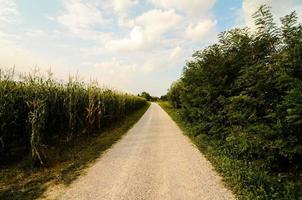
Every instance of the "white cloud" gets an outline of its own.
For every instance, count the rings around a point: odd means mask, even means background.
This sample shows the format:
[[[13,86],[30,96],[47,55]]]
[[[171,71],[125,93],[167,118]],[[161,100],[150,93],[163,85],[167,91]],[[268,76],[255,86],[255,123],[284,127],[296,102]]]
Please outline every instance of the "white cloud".
[[[160,40],[162,35],[172,30],[180,20],[182,18],[176,14],[175,10],[171,9],[166,11],[155,9],[156,10],[151,10],[144,13],[133,20],[132,23],[134,26],[130,33],[130,37],[108,41],[106,45],[107,48],[112,51],[120,51],[124,52],[131,51],[135,51],[139,50],[146,49],[152,46],[159,40]]]
[[[135,23],[133,19],[126,18],[122,17],[119,17],[118,20],[118,25],[121,27],[131,28],[135,26]]]
[[[182,51],[181,47],[178,46],[173,49],[172,50],[169,56],[169,59],[173,61],[173,60],[178,59],[181,57]]]
[[[14,17],[18,16],[19,13],[17,9],[17,6],[14,0],[0,0],[0,21],[1,23],[5,22],[5,23],[9,22],[14,19]]]
[[[144,54],[143,60],[139,60],[139,62],[141,62],[140,66],[142,66],[142,71],[145,73],[157,72],[168,69],[171,69],[181,65],[185,62],[183,57],[184,51],[180,46],[176,46],[175,48],[169,49],[162,49],[152,53],[146,54]]]
[[[180,24],[179,28],[184,30],[183,33],[184,39],[189,39],[189,42],[195,42],[200,40],[204,43],[208,43],[213,41],[217,34],[216,26],[217,22],[212,12],[212,8],[217,0],[185,0],[187,1],[179,0],[168,0],[170,1],[162,0],[148,0],[156,6],[166,9],[176,9],[178,12],[183,14],[182,20]]]
[[[32,30],[27,30],[24,34],[29,37],[33,37],[31,38],[45,36],[48,34],[43,30],[39,29],[30,29]]]
[[[102,12],[97,8],[97,6],[91,3],[79,0],[66,0],[64,3],[64,11],[59,16],[55,18],[56,21],[67,27],[70,31],[74,33],[78,33],[86,30],[86,31],[91,29],[98,25],[103,25],[107,23],[108,21],[104,19]]]
[[[151,10],[144,13],[140,16],[135,19],[135,22],[143,27],[148,38],[152,38],[151,39],[159,37],[163,34],[169,31],[174,28],[181,18],[173,9],[165,10],[166,11],[156,9],[155,10]]]
[[[135,26],[132,30],[129,38],[125,38],[121,39],[108,41],[108,42],[106,45],[107,49],[111,50],[112,51],[133,51],[141,49],[144,45],[145,41],[145,37],[142,28],[138,26]]]
[[[33,11],[26,7],[26,12],[18,13],[23,22],[16,25],[12,19],[18,15],[16,8],[15,0],[0,0],[0,24],[4,24],[2,19],[5,13],[5,20],[9,22],[8,29],[1,29],[6,35],[0,37],[0,46],[5,48],[0,49],[0,64],[11,66],[15,64],[22,71],[29,71],[36,64],[44,69],[53,66],[54,73],[66,79],[69,73],[73,74],[77,72],[86,80],[94,78],[105,84],[124,90],[139,92],[143,89],[153,91],[155,95],[163,94],[168,84],[178,76],[185,61],[191,54],[193,48],[202,48],[200,41],[208,40],[212,34],[216,37],[216,23],[212,10],[215,0],[149,0],[145,1],[139,0],[64,0],[57,2],[59,10],[50,9],[47,13],[52,22],[45,20],[42,26],[38,25],[44,18],[43,14],[37,13],[38,24],[32,21],[22,14]],[[3,5],[9,5],[9,9],[4,12]],[[6,38],[8,42],[2,42],[1,38]],[[28,23],[31,27],[25,27]]]
[[[216,30],[215,30],[217,22],[216,20],[207,19],[201,21],[195,25],[191,24],[188,26],[185,32],[185,34],[186,38],[194,41],[199,40],[204,40],[205,38],[209,38],[216,37]]]
[[[280,22],[279,18],[284,16],[290,13],[295,10],[296,10],[299,15],[300,19],[298,20],[302,21],[302,1],[300,0],[285,0],[287,1],[281,0],[255,0],[251,1],[245,0],[242,4],[242,8],[240,12],[239,18],[243,18],[245,20],[242,23],[252,28],[254,28],[254,21],[252,17],[253,13],[260,7],[258,6],[265,4],[271,7],[272,10],[271,10],[274,17],[276,23],[279,24]]]
[[[128,89],[124,86],[126,85],[134,79],[130,78],[137,73],[138,69],[137,65],[136,64],[123,62],[114,58],[110,59],[112,60],[101,62],[95,63],[94,66],[95,71],[98,75],[97,77],[98,81],[102,83],[103,84],[110,84],[110,86],[115,88],[118,89],[126,90]]]
[[[134,26],[133,21],[130,17],[133,7],[139,3],[139,0],[103,0],[100,2],[97,0],[90,0],[93,1],[100,6],[105,13],[112,15],[112,14],[116,16],[118,24],[121,27],[126,27],[130,28]]]
[[[123,15],[127,15],[128,12],[130,8],[131,8],[139,2],[136,0],[113,0],[113,8],[116,13]]]
[[[178,10],[186,12],[188,14],[200,15],[204,15],[208,13],[208,11],[212,8],[215,3],[216,0],[148,0],[152,3],[157,6],[164,8],[174,8]]]

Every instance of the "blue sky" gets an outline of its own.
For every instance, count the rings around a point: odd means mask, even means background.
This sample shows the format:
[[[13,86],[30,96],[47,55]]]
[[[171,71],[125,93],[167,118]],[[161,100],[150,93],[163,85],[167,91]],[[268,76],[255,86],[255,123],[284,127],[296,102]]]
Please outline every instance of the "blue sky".
[[[6,68],[15,66],[17,72],[30,72],[37,65],[43,73],[50,68],[57,79],[67,79],[69,75],[77,75],[86,81],[97,80],[101,85],[136,94],[142,91],[147,91],[154,95],[163,95],[171,83],[179,77],[186,62],[194,51],[201,49],[215,41],[219,32],[235,27],[248,26],[254,28],[250,15],[256,10],[258,6],[265,3],[272,7],[272,11],[277,19],[293,10],[297,10],[301,21],[302,5],[302,0],[166,0],[47,0],[0,0],[0,68]]]

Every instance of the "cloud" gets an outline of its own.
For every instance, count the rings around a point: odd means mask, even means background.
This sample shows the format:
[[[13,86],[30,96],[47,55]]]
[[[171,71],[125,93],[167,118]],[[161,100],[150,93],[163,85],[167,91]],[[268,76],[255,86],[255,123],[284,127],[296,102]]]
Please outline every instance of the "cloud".
[[[174,48],[171,52],[169,56],[169,59],[172,60],[179,59],[181,57],[182,51],[181,47],[178,46]]]
[[[253,14],[260,6],[261,5],[265,4],[271,7],[271,10],[273,14],[276,23],[280,25],[280,21],[279,18],[284,16],[290,13],[295,10],[296,10],[299,15],[299,20],[302,21],[302,1],[300,0],[285,0],[287,1],[281,0],[256,0],[250,1],[247,0],[243,1],[241,10],[239,11],[240,13],[239,18],[241,18],[244,20],[241,23],[252,28],[255,28],[254,21],[252,17]]]
[[[114,15],[117,19],[117,22],[120,27],[126,27],[131,28],[134,26],[133,21],[133,20],[129,18],[132,12],[133,7],[139,4],[139,0],[104,0],[100,1],[96,0],[91,0],[89,1],[94,1],[95,4],[100,6],[102,8],[103,12],[110,15]]]
[[[108,61],[100,62],[94,64],[95,74],[98,74],[97,78],[99,82],[106,85],[106,84],[110,84],[110,87],[114,87],[116,89],[127,90],[127,87],[124,87],[127,85],[131,82],[133,81],[133,76],[138,72],[138,68],[136,64],[124,62],[121,61],[116,59],[117,58],[112,58],[112,59]]]
[[[200,15],[206,15],[211,8],[212,8],[215,3],[215,0],[148,0],[152,3],[157,6],[164,8],[174,8],[180,11],[183,11],[187,13],[187,14]]]
[[[186,38],[194,41],[207,39],[211,38],[216,37],[217,32],[216,31],[216,26],[217,22],[216,20],[206,19],[205,19],[196,24],[197,25],[190,24],[187,28],[185,32],[185,34]]]
[[[130,36],[129,38],[125,38],[121,39],[108,41],[108,42],[106,45],[107,49],[111,50],[112,51],[121,51],[123,52],[140,50],[144,45],[145,41],[145,37],[142,28],[138,26],[135,26],[131,31]]]
[[[17,6],[14,0],[0,0],[0,22],[3,23],[3,22],[5,23],[9,22],[15,18],[15,17],[19,15],[19,13],[17,9]]]
[[[123,15],[127,15],[130,8],[131,8],[139,2],[136,0],[113,0],[113,8],[116,13]]]
[[[143,60],[138,61],[142,63],[139,65],[143,67],[141,69],[144,73],[148,74],[163,71],[168,69],[172,69],[181,65],[184,64],[184,59],[183,57],[184,51],[180,46],[176,46],[176,47],[168,49],[162,49],[152,53],[146,54],[144,54]]]
[[[217,22],[213,13],[212,9],[216,1],[217,0],[188,0],[184,1],[180,0],[168,0],[170,1],[162,0],[149,0],[152,4],[158,7],[166,9],[176,9],[178,13],[182,13],[182,19],[179,28],[184,30],[182,34],[184,37],[183,39],[190,40],[186,42],[195,42],[203,39],[203,43],[208,43],[212,41],[216,37],[217,33],[216,26]]]
[[[31,30],[27,30],[24,34],[29,37],[33,38],[37,37],[46,36],[47,34],[44,30],[38,29],[29,29]]]
[[[2,18],[8,21],[8,29],[2,29],[2,37],[0,32],[0,56],[0,64],[10,66],[15,64],[20,71],[29,71],[36,64],[44,69],[53,66],[54,73],[66,79],[69,73],[73,74],[77,72],[87,81],[91,77],[102,82],[123,90],[139,92],[143,89],[150,90],[159,95],[165,92],[165,87],[178,76],[185,62],[185,58],[190,56],[193,48],[202,48],[204,40],[208,41],[212,35],[216,36],[216,18],[211,10],[216,0],[149,0],[145,1],[139,0],[64,0],[54,2],[53,8],[47,10],[47,14],[52,21],[45,20],[45,13],[36,13],[36,19],[30,19],[24,14],[32,11],[30,7],[22,7],[22,12],[18,13],[17,7],[24,4],[16,5],[15,0],[0,0],[0,24],[4,24]],[[13,19],[22,18],[22,23],[15,24]],[[8,40],[6,42],[1,41],[1,37]],[[10,9],[2,9],[6,5]]]
[[[58,16],[54,18],[50,18],[55,20],[59,23],[63,25],[68,28],[71,32],[76,33],[80,33],[91,29],[98,25],[104,25],[109,22],[107,21],[109,20],[104,19],[102,12],[97,8],[97,6],[91,3],[79,0],[68,0],[64,1],[64,11]]]
[[[146,49],[154,45],[157,41],[161,39],[162,35],[172,30],[180,20],[182,18],[176,14],[175,10],[172,9],[164,11],[163,10],[153,9],[155,10],[150,10],[135,18],[132,22],[134,25],[130,33],[130,37],[119,39],[112,40],[107,42],[106,46],[109,50],[114,51],[122,52],[142,50],[142,49]]]
[[[169,31],[174,28],[181,18],[173,9],[165,10],[153,9],[155,10],[151,10],[144,13],[140,16],[135,19],[135,22],[143,27],[148,38],[152,38],[151,39],[159,37],[163,34]]]

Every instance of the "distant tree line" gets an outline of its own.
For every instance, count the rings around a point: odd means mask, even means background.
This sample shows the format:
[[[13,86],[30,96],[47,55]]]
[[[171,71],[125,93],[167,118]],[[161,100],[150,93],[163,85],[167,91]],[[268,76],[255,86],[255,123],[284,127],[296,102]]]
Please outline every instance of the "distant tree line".
[[[140,94],[138,94],[139,97],[143,97],[144,98],[148,101],[150,101],[154,102],[160,100],[160,98],[155,96],[151,96],[149,93],[144,91],[145,92],[143,92]]]

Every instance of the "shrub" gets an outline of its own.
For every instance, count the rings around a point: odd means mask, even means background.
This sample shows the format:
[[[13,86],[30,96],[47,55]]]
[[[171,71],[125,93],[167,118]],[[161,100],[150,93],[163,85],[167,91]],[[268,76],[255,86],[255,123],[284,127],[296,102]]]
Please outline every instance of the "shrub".
[[[302,25],[297,23],[297,14],[294,12],[281,19],[282,27],[277,27],[273,21],[273,17],[268,7],[262,5],[254,15],[257,29],[253,32],[246,28],[227,31],[220,34],[218,43],[212,45],[201,51],[194,53],[192,61],[188,62],[184,69],[182,77],[177,83],[181,83],[181,89],[175,89],[175,85],[172,85],[170,91],[177,95],[181,106],[182,117],[191,127],[193,134],[197,139],[201,135],[205,142],[219,153],[217,154],[242,164],[242,173],[234,167],[234,173],[238,173],[239,179],[230,175],[232,180],[243,185],[245,189],[249,188],[254,191],[256,197],[263,199],[291,199],[288,197],[297,197],[302,194],[301,190],[297,190],[297,186],[301,185],[302,153],[302,53]],[[170,98],[171,102],[175,105],[175,100]],[[264,174],[256,173],[263,170]]]

